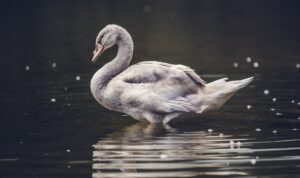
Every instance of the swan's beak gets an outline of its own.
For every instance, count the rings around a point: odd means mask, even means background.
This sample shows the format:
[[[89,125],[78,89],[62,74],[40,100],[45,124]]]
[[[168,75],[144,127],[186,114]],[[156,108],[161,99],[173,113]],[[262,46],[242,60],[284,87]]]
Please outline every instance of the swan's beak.
[[[95,51],[94,49],[93,54],[92,62],[96,62],[96,61],[102,53],[104,50],[104,48],[101,44],[97,43],[95,47]]]

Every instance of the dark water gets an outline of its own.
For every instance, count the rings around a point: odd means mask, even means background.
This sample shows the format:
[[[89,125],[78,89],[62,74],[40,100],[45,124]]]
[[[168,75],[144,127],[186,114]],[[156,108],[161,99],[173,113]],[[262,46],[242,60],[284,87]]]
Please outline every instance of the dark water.
[[[1,1],[1,49],[0,72],[1,76],[0,101],[0,177],[95,177],[131,177],[255,177],[300,177],[300,71],[300,51],[300,22],[299,3],[295,1],[274,1],[93,1],[86,2],[80,1]],[[256,81],[238,93],[219,111],[203,115],[192,115],[172,121],[169,126],[151,125],[137,122],[125,115],[108,111],[97,104],[90,94],[89,81],[95,71],[115,55],[116,48],[106,52],[96,65],[91,64],[91,55],[94,45],[94,40],[98,31],[109,23],[116,23],[125,27],[132,34],[135,44],[134,63],[145,60],[156,60],[173,63],[179,63],[193,67],[205,80],[210,81],[223,77],[239,79],[254,75]],[[253,60],[249,63],[245,61],[248,55]],[[259,67],[254,67],[254,62],[258,63]],[[269,91],[268,95],[264,94],[265,89]],[[232,65],[238,63],[237,69]]]

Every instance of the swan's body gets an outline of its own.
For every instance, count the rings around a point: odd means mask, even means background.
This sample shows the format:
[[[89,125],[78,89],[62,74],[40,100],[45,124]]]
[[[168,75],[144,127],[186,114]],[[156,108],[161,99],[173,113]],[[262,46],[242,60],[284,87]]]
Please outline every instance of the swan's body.
[[[97,37],[93,60],[94,61],[100,56],[103,51],[115,44],[119,46],[118,54],[115,58],[100,69],[95,73],[91,81],[91,91],[94,97],[100,104],[109,109],[125,113],[138,120],[143,121],[148,121],[152,123],[158,123],[162,122],[166,123],[172,119],[179,116],[184,113],[189,112],[203,113],[203,112],[220,108],[236,91],[244,87],[252,81],[252,77],[243,80],[226,82],[226,78],[222,79],[206,84],[191,68],[181,65],[175,65],[161,62],[153,61],[142,62],[134,65],[129,66],[133,52],[133,44],[130,34],[123,28],[116,25],[109,25],[100,31]]]

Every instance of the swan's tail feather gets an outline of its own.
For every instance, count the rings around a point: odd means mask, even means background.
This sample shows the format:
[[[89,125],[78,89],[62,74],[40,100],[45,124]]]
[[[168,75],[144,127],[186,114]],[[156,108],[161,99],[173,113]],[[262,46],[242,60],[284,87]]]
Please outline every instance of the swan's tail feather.
[[[220,79],[207,84],[206,83],[205,91],[206,95],[205,100],[206,104],[210,107],[205,107],[204,111],[209,110],[217,109],[219,108],[227,101],[239,90],[243,88],[249,84],[255,78],[251,77],[250,77],[242,80],[231,81],[227,81],[228,79],[226,78]],[[202,111],[203,110],[203,109],[199,110]]]
[[[229,87],[233,88],[232,89],[232,92],[239,90],[243,88],[248,85],[252,80],[253,82],[254,77],[250,77],[242,80],[231,81],[227,82]]]
[[[250,77],[242,80],[230,81],[227,82],[228,78],[223,78],[212,82],[207,84],[206,87],[208,89],[206,89],[208,93],[231,93],[243,88],[248,85],[252,80],[253,82],[254,77]]]

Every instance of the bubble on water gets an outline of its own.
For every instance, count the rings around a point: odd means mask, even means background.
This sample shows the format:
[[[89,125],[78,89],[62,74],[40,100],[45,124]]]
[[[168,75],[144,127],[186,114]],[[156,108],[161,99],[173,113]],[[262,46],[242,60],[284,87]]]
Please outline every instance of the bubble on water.
[[[78,81],[81,79],[80,76],[76,76],[75,80],[76,79]]]
[[[273,134],[277,134],[277,130],[273,130],[272,132]]]
[[[30,66],[28,64],[26,67],[25,65],[25,70],[28,71],[30,70]]]
[[[54,61],[52,64],[52,68],[56,68],[56,63]]]
[[[168,155],[166,154],[161,154],[160,157],[162,159],[164,159],[168,157]]]
[[[249,64],[252,60],[251,57],[247,57],[246,60]]]
[[[152,9],[151,6],[147,5],[146,4],[143,8],[143,12],[148,13],[150,13]]]
[[[214,131],[212,129],[208,129],[208,132],[211,133]]]
[[[267,90],[264,90],[264,94],[267,95],[269,94],[269,90],[265,89]]]
[[[55,98],[51,98],[50,101],[52,102],[56,102],[56,99]]]
[[[69,149],[67,149],[66,152],[68,152],[68,153],[72,151]]]
[[[256,163],[256,159],[251,159],[250,162],[251,164],[255,165]]]
[[[296,65],[296,68],[300,68],[300,64],[298,62]]]
[[[292,131],[298,131],[298,129],[297,128],[293,128]]]
[[[276,98],[272,98],[272,101],[275,102],[278,100]]]
[[[277,116],[282,116],[284,114],[282,113],[278,112],[274,114]]]
[[[234,68],[237,68],[239,66],[237,62],[234,62],[233,65]]]
[[[294,104],[296,102],[294,100],[290,100],[292,101],[290,102]]]
[[[252,106],[251,105],[247,105],[247,108],[248,110],[252,108]]]
[[[275,108],[270,108],[271,111],[275,111]]]
[[[256,128],[256,132],[260,132],[261,130],[261,128]]]
[[[256,69],[257,68],[259,67],[259,63],[258,62],[254,62],[253,65]]]

